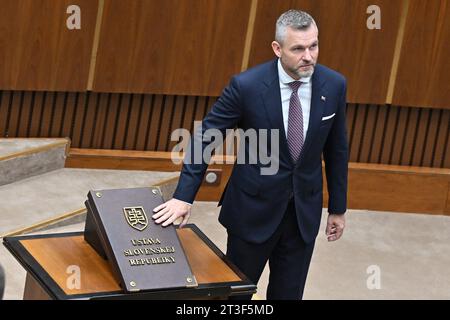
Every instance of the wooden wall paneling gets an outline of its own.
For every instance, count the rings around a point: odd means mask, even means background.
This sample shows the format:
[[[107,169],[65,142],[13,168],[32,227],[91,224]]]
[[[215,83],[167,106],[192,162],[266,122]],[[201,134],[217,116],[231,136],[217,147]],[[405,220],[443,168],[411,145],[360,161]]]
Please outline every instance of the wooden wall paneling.
[[[207,97],[207,98],[204,105],[203,106],[203,113],[202,120],[203,120],[211,109],[211,105],[215,102],[214,101],[212,97]]]
[[[18,96],[17,92],[11,91],[9,98],[8,105],[8,111],[6,115],[6,119],[5,134],[6,137],[14,137],[15,135],[15,124],[17,117],[16,118],[18,109],[17,105]]]
[[[198,101],[198,105],[196,111],[196,120],[198,121],[202,121],[204,118],[207,112],[208,106],[208,102],[209,98],[208,97],[204,97],[204,99],[199,99]]]
[[[442,214],[448,214],[449,202],[447,198],[450,185],[450,169],[423,168],[403,166],[371,164],[349,163],[349,208],[356,209]],[[180,166],[174,165],[168,152],[148,152],[109,150],[85,150],[72,148],[66,164],[69,167],[137,170],[180,171]],[[231,172],[232,165],[228,164],[218,165],[214,164],[209,167],[222,170],[221,184],[217,186],[208,186],[203,184],[196,199],[207,201],[217,201]],[[325,192],[324,197],[324,206],[327,206],[327,196]],[[326,192],[326,184],[323,188]]]
[[[44,96],[47,92],[34,92],[34,97],[32,107],[32,117],[30,118],[29,129],[27,136],[30,137],[38,137],[38,133],[41,121],[41,115],[43,110],[43,106]]]
[[[134,132],[135,128],[130,128],[130,124],[131,118],[133,111],[133,103],[134,99],[138,99],[140,95],[129,94],[125,94],[123,98],[122,104],[123,106],[119,121],[118,136],[116,139],[117,141],[118,139],[121,145],[120,149],[125,150],[127,149],[127,142],[130,137],[134,137]],[[122,130],[123,134],[119,134]]]
[[[279,2],[275,4],[269,0],[260,0],[258,4],[253,41],[250,54],[250,67],[274,57],[270,44],[274,37],[275,23],[280,14],[291,8],[297,8],[309,12],[314,18],[319,26],[320,51],[319,62],[344,74],[348,80],[347,100],[351,103],[365,103],[384,104],[385,102],[398,30],[400,13],[402,9],[402,1],[374,0],[364,0],[360,1],[342,0],[329,1],[325,0],[303,0]],[[369,16],[366,12],[368,5],[379,5],[382,15],[382,24],[380,30],[369,30],[366,25],[366,21]]]
[[[395,138],[394,135],[396,116],[399,111],[395,106],[389,106],[386,115],[382,139],[382,148],[380,154],[380,159],[379,163],[384,164],[389,164],[390,158],[391,145],[394,141]]]
[[[81,122],[79,127],[79,144],[77,145],[82,146],[87,144],[85,144],[86,140],[91,136],[86,128],[87,124],[87,118],[91,116],[90,109],[89,111],[90,102],[92,98],[92,92],[88,91],[83,96],[83,101],[80,102],[84,104],[82,110],[80,107],[80,114],[79,121]],[[88,136],[85,135],[88,134]]]
[[[71,148],[69,157],[66,162],[66,167],[75,168],[87,168],[110,169],[133,170],[167,171],[178,171],[181,169],[181,165],[175,165],[171,160],[171,155],[166,152],[146,151],[130,151],[116,150],[94,149],[87,150],[85,149]]]
[[[195,112],[199,97],[195,96],[185,96],[181,120],[180,128],[183,128],[187,130],[192,134],[193,130],[195,116]],[[187,145],[189,141],[185,141],[180,139],[179,141],[182,145],[182,146],[187,147]],[[172,142],[170,146],[170,150],[172,150],[173,146],[179,142]]]
[[[185,116],[186,106],[187,101],[188,97],[186,96],[178,96],[176,102],[174,106],[174,111],[172,115],[172,119],[170,128],[169,132],[165,146],[165,150],[168,151],[172,151],[173,147],[179,143],[176,141],[171,141],[171,135],[175,130],[183,128],[183,117]]]
[[[51,116],[52,107],[56,96],[55,92],[46,92],[45,96],[44,94],[43,107],[41,111],[40,122],[38,133],[39,138],[40,137],[48,137],[50,128]]]
[[[93,135],[95,131],[95,124],[97,115],[96,108],[98,104],[99,100],[99,94],[91,92],[87,92],[85,103],[85,108],[83,111],[82,119],[82,123],[80,129],[80,146],[83,148],[90,148]]]
[[[445,207],[449,182],[448,173],[443,172],[442,175],[436,174],[421,173],[414,168],[406,168],[403,170],[395,170],[394,166],[391,168],[387,167],[386,170],[379,168],[375,164],[372,169],[370,165],[365,166],[362,164],[350,164],[349,175],[349,193],[348,206],[353,209],[378,210],[385,211],[445,214]]]
[[[48,131],[49,116],[49,112],[53,98],[53,92],[49,92],[45,91],[43,96],[42,103],[42,107],[41,112],[39,118],[39,124],[37,136],[39,137],[48,135],[48,132],[44,130],[47,128]]]
[[[401,1],[374,1],[370,0],[360,1],[343,0],[337,1],[317,1],[313,0],[307,1],[296,1],[299,7],[304,8],[317,18],[320,30],[320,48],[319,61],[333,69],[345,75],[348,81],[347,99],[349,102],[382,104],[386,102],[386,97],[388,82],[391,70],[392,61],[398,29],[401,6]],[[380,30],[369,30],[366,25],[367,15],[366,10],[369,5],[378,5],[382,13],[382,26]]]
[[[405,138],[406,119],[408,115],[407,109],[405,108],[398,107],[398,112],[396,116],[395,126],[394,131],[394,139],[390,145],[390,153],[389,164],[400,165],[401,163],[402,152],[405,141],[406,136]]]
[[[448,125],[447,128],[447,134],[445,146],[445,150],[443,154],[441,167],[446,168],[450,168],[450,125]]]
[[[411,121],[411,112],[414,108],[404,108],[401,114],[402,116],[400,120],[402,121],[401,124],[402,128],[401,133],[403,137],[402,142],[400,149],[399,158],[395,160],[397,160],[396,164],[401,165],[406,164],[410,154],[413,142],[410,134],[412,126]]]
[[[197,103],[198,97],[192,96],[188,96],[187,98],[186,109],[185,114],[183,118],[183,128],[185,128],[192,132],[193,128],[194,119],[195,109]]]
[[[349,145],[350,150],[349,155],[350,153],[350,161],[356,162],[358,158],[360,143],[362,139],[364,131],[363,124],[364,124],[362,120],[364,116],[366,109],[364,105],[356,104],[354,114],[353,125]]]
[[[83,133],[82,135],[83,125],[83,121],[87,106],[87,103],[89,98],[90,92],[82,93],[78,96],[77,104],[75,108],[76,112],[75,111],[75,116],[73,120],[73,125],[71,141],[71,147],[80,147],[82,143]]]
[[[21,128],[24,123],[22,121],[30,114],[26,114],[25,110],[25,102],[27,94],[27,92],[22,91],[20,94],[20,100],[18,114],[17,118],[16,129],[15,128],[16,133],[15,136],[18,137],[25,137],[20,135],[22,134],[24,135],[26,134],[26,130],[21,130]]]
[[[64,107],[65,105],[67,92],[57,92],[56,95],[56,100],[54,105],[52,109],[52,115],[51,119],[50,132],[49,136],[52,137],[60,137],[61,125],[63,118]]]
[[[412,162],[412,157],[413,151],[415,147],[417,132],[417,127],[420,120],[420,110],[417,108],[410,107],[412,108],[408,108],[408,112],[409,116],[407,124],[407,130],[405,139],[405,143],[403,147],[402,160],[401,164],[409,166]]]
[[[144,150],[157,150],[160,129],[162,124],[161,123],[163,111],[162,105],[164,104],[164,95],[154,95],[152,101],[150,118],[148,123],[150,124],[149,130],[147,130],[147,134],[146,138],[147,140],[146,145]]]
[[[58,1],[50,0],[2,0],[0,14],[0,59],[2,63],[0,67],[0,89],[21,90],[39,90],[80,91],[86,89],[91,56],[91,51],[98,1],[86,0],[62,0]],[[66,20],[69,16],[66,12],[67,6],[77,4],[81,10],[81,30],[69,30],[66,26]]]
[[[65,96],[64,107],[64,111],[63,118],[60,129],[60,137],[69,137],[72,141],[72,126],[74,122],[76,111],[76,104],[79,94],[78,92],[67,92]],[[88,146],[82,145],[83,148]],[[87,118],[90,119],[90,117]]]
[[[119,0],[106,0],[105,4],[93,86],[94,91],[192,95],[218,95],[228,81],[231,75],[240,71],[250,9],[251,0],[218,0],[214,1],[202,0],[195,1],[183,0],[169,0],[164,2],[155,0],[126,2]]]
[[[64,114],[67,102],[67,91],[65,92],[58,92],[58,98],[57,96],[56,106],[53,115],[52,133],[51,134],[52,137],[61,137],[62,125],[63,120],[64,118]]]
[[[279,16],[284,12],[292,8],[304,9],[300,6],[295,6],[293,0],[280,1],[258,0],[252,43],[251,45],[249,59],[249,68],[269,60],[275,58],[274,54],[271,47],[271,43],[274,39],[275,31],[275,23]]]
[[[141,125],[140,124],[143,118],[144,110],[144,104],[146,99],[148,95],[141,94],[138,98],[140,99],[135,101],[136,105],[136,109],[138,110],[135,129],[134,143],[132,147],[131,146],[131,150],[137,150],[141,149],[142,151],[142,147],[138,147],[139,139],[143,136],[142,132],[145,132],[146,126],[141,127]],[[140,141],[145,141],[145,134],[143,138],[143,140]]]
[[[129,101],[129,108],[127,118],[127,124],[125,130],[125,135],[123,141],[123,150],[134,150],[135,145],[138,132],[138,123],[140,116],[140,107],[143,95],[135,94],[133,95],[129,95],[130,100]]]
[[[416,129],[416,133],[413,147],[413,151],[411,155],[411,160],[412,158],[411,165],[414,166],[420,166],[423,152],[426,144],[426,134],[428,123],[427,119],[428,119],[430,113],[430,109],[419,109],[419,119],[418,124]]]
[[[195,110],[194,117],[194,121],[202,121],[204,117],[205,111],[207,107],[206,106],[208,102],[208,97],[199,97],[198,101],[197,99],[197,104]]]
[[[81,99],[82,95],[82,94],[78,92],[73,95],[71,95],[69,96],[69,100],[71,105],[72,111],[70,114],[70,129],[68,137],[72,139],[75,128],[77,112],[78,101]]]
[[[128,118],[130,106],[130,94],[120,94],[119,98],[118,107],[115,120],[113,136],[112,141],[113,139],[113,149],[124,149],[123,142],[124,138],[126,138],[126,127],[128,122]]]
[[[101,143],[103,149],[113,149],[113,142],[112,137],[113,139],[115,121],[118,107],[119,99],[120,94],[116,93],[112,93],[109,97],[106,115],[105,114],[102,141],[102,145]]]
[[[159,116],[160,125],[158,135],[157,145],[155,151],[166,151],[166,141],[170,138],[171,119],[173,118],[174,108],[177,98],[177,96],[166,96],[165,94],[161,108],[162,108],[161,112]]]
[[[364,105],[364,111],[362,115],[361,116],[360,120],[362,123],[362,129],[363,131],[361,135],[358,147],[357,157],[357,161],[360,162],[365,162],[364,159],[366,159],[369,153],[364,150],[364,145],[368,145],[369,142],[373,131],[369,128],[368,124],[369,120],[369,116],[371,109],[372,109],[370,105]]]
[[[140,116],[138,120],[138,129],[136,135],[136,148],[133,150],[140,150],[138,151],[146,150],[147,139],[151,126],[150,125],[153,111],[152,102],[155,96],[151,95],[142,95],[140,106]]]
[[[34,92],[28,92],[28,93],[25,98],[24,108],[25,107],[26,108],[26,112],[25,112],[27,115],[26,119],[23,120],[26,121],[26,129],[23,134],[24,134],[24,137],[30,137],[31,128],[32,120],[34,116],[34,107],[35,103],[36,95],[37,92],[33,91]]]
[[[69,122],[71,122],[66,120],[69,118],[67,117],[71,115],[68,112],[68,104],[69,92],[64,92],[64,101],[62,106],[61,107],[61,118],[59,123],[58,124],[59,128],[58,129],[58,137],[64,137],[64,133],[63,135],[65,123]]]
[[[73,134],[73,131],[75,124],[76,109],[76,105],[80,96],[80,92],[69,92],[68,96],[67,97],[67,105],[64,117],[64,121],[62,129],[62,135],[63,137],[67,137],[71,139]]]
[[[384,131],[384,120],[386,116],[387,110],[386,106],[377,106],[375,111],[374,118],[375,126],[373,130],[370,146],[369,154],[366,162],[373,163],[379,163],[380,154],[382,149],[382,139]]]
[[[16,136],[19,137],[27,137],[27,131],[29,123],[29,119],[31,111],[32,110],[30,105],[32,100],[32,92],[22,92],[21,99],[20,112],[19,112],[17,128],[17,132]]]
[[[431,123],[433,111],[433,109],[428,109],[428,113],[426,117],[424,119],[424,127],[425,125],[424,134],[424,141],[420,156],[419,166],[427,166],[424,164],[424,160],[426,149],[427,147],[430,142],[429,140],[430,136],[430,130],[432,123]]]
[[[433,160],[433,167],[443,167],[443,161],[445,154],[447,140],[449,139],[450,121],[450,110],[442,110],[442,115],[439,122],[438,129],[438,137],[435,143],[435,150]],[[447,152],[447,156],[450,156],[448,153]]]
[[[369,162],[369,160],[373,146],[374,135],[376,130],[376,114],[377,108],[370,104],[367,108],[364,119],[364,134],[359,147],[360,151],[359,150],[358,162]]]
[[[9,110],[9,103],[11,92],[9,91],[4,91],[0,90],[0,137],[6,137],[7,131],[7,122]]]
[[[9,126],[9,136],[12,137],[17,137],[18,131],[20,124],[20,118],[23,101],[23,92],[15,91],[13,94],[12,98],[10,111]]]
[[[421,161],[421,166],[430,167],[433,165],[433,159],[435,155],[435,144],[437,140],[439,121],[441,110],[430,109],[431,113],[429,118],[428,133],[426,139],[426,144],[424,150]]]
[[[51,137],[52,129],[54,123],[53,121],[55,112],[55,108],[57,108],[57,105],[59,93],[57,92],[53,92],[53,96],[50,104],[48,104],[49,109],[48,110],[47,114],[48,118],[48,126],[46,129],[46,137]]]
[[[91,133],[91,137],[90,148],[98,149],[102,147],[102,143],[104,130],[105,120],[107,113],[108,107],[108,103],[110,99],[110,93],[99,93],[97,102],[94,113],[95,117],[94,128],[93,132]]]
[[[125,130],[125,124],[124,122],[128,113],[128,107],[129,99],[127,94],[119,94],[119,101],[117,105],[117,109],[115,118],[113,135],[112,136],[112,149],[122,149],[121,144],[123,140],[123,130]]]
[[[441,108],[450,108],[450,62],[448,58],[450,54],[450,19],[450,1],[446,0],[423,1],[417,0],[409,0],[409,9],[406,22],[405,31],[394,92],[393,103],[399,105]]]
[[[193,112],[193,120],[191,124],[190,133],[191,131],[191,137],[193,136],[195,131],[199,126],[204,117],[206,106],[208,102],[208,98],[206,97],[198,97],[195,102],[196,102]]]
[[[17,129],[17,137],[27,137],[28,129],[30,122],[30,116],[33,116],[31,102],[32,104],[33,93],[32,91],[28,91],[26,92],[22,92],[21,100],[22,99],[21,107],[18,124]]]
[[[20,92],[16,92],[12,91],[10,96],[9,98],[9,102],[7,118],[6,125],[6,133],[7,137],[14,137],[16,134],[16,127],[18,111],[18,106],[19,106],[18,102],[20,99]]]
[[[112,103],[113,103],[110,108],[111,111],[110,124],[108,127],[109,131],[109,136],[105,137],[105,138],[109,139],[110,143],[109,149],[118,149],[115,144],[117,136],[117,129],[119,124],[119,120],[122,108],[122,103],[124,94],[120,93],[114,95],[115,99],[112,99]]]
[[[69,96],[69,92],[65,91],[67,92],[61,92],[60,95],[60,102],[58,103],[58,107],[56,110],[54,123],[54,127],[53,131],[55,132],[55,136],[58,137],[62,137],[63,132],[64,124],[66,121],[67,105],[67,101]]]
[[[87,148],[129,150],[170,151],[178,141],[170,141],[170,136],[174,129],[185,128],[191,131],[195,120],[201,121],[217,97],[179,96],[124,94],[86,92],[82,93],[62,92],[1,91],[0,109],[2,113],[0,124],[1,136],[16,137],[70,137],[74,147]],[[380,105],[347,104],[347,122],[351,162],[358,162],[427,167],[448,167],[448,151],[450,110]]]

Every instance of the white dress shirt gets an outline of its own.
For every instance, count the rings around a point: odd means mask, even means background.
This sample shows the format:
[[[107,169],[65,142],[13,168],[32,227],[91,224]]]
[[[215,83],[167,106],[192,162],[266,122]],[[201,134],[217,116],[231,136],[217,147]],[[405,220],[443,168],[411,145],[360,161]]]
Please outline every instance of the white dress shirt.
[[[291,77],[284,69],[281,64],[280,60],[278,58],[278,71],[281,97],[282,107],[283,120],[285,132],[287,137],[288,124],[289,106],[290,99],[292,92],[292,90],[288,84],[289,83],[295,81],[301,81],[302,83],[298,90],[298,94],[300,101],[302,109],[303,115],[303,135],[306,140],[306,137],[309,123],[311,103],[312,85],[311,81],[311,77],[304,78],[300,78],[300,80],[296,80]]]

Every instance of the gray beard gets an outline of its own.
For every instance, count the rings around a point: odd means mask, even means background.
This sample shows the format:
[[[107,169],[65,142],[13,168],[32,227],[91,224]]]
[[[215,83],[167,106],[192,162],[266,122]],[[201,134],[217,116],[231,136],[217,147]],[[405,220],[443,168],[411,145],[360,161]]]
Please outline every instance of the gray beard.
[[[300,78],[304,78],[311,77],[313,75],[314,71],[314,66],[311,71],[307,71],[303,72],[301,71],[297,71],[296,73]]]

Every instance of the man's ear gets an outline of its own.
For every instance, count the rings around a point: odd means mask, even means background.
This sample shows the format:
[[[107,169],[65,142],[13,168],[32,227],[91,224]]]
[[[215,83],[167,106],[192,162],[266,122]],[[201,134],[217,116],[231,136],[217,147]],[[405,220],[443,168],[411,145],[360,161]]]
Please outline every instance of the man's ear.
[[[279,58],[281,57],[281,46],[277,41],[273,41],[271,44],[273,50],[276,56]]]

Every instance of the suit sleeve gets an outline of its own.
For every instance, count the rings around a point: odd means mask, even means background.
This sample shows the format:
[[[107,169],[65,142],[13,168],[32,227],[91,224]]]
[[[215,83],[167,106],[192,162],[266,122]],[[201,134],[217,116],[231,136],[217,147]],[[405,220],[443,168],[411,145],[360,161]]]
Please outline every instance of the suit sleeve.
[[[347,206],[348,163],[348,145],[347,138],[346,115],[346,83],[344,79],[342,87],[341,95],[335,121],[334,122],[325,144],[323,153],[324,157],[326,177],[329,197],[328,204],[328,212],[331,214],[342,214],[346,212]]]
[[[210,136],[206,131],[220,131],[222,138],[225,136],[226,130],[235,128],[239,121],[242,113],[241,104],[241,92],[239,83],[237,77],[233,77],[228,85],[224,90],[222,94],[202,122],[201,126],[195,132],[191,140],[185,156],[183,165],[178,184],[173,196],[175,198],[192,204],[201,185],[203,178],[208,166],[210,157],[208,156],[204,157],[203,152],[210,143],[217,143],[217,141],[212,141]]]

